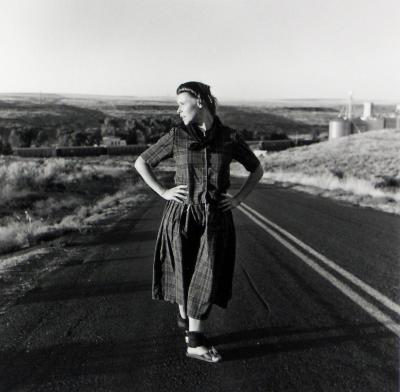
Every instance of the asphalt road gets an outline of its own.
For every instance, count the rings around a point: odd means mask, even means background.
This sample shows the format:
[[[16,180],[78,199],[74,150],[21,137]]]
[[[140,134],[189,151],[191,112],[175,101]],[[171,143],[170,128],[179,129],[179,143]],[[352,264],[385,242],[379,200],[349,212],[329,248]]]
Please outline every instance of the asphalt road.
[[[144,207],[123,218],[111,229],[99,236],[76,237],[67,244],[72,254],[59,267],[42,276],[36,287],[28,292],[0,317],[0,391],[297,391],[373,391],[399,391],[399,307],[399,245],[400,217],[350,205],[275,186],[259,184],[240,209],[233,210],[238,242],[233,297],[226,311],[215,306],[206,327],[206,332],[223,357],[223,362],[212,364],[186,358],[183,333],[175,324],[177,304],[151,300],[152,259],[155,240],[165,201],[155,195]],[[231,194],[242,181],[232,180]]]

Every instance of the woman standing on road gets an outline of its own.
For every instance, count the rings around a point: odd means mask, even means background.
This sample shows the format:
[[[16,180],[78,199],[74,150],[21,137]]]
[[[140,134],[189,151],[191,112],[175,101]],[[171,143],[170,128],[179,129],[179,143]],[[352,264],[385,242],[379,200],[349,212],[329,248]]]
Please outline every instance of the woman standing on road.
[[[178,107],[177,112],[183,122],[180,126],[174,127],[140,155],[135,163],[135,167],[146,183],[166,201],[157,237],[154,256],[152,299],[169,301],[180,305],[177,317],[179,326],[185,329],[185,340],[187,344],[187,356],[211,362],[221,361],[221,356],[209,342],[203,332],[203,325],[210,313],[213,303],[225,309],[232,296],[232,286],[236,249],[236,240],[232,209],[236,208],[253,189],[263,175],[263,170],[258,159],[237,131],[222,124],[216,113],[216,98],[211,94],[209,85],[192,81],[180,85],[176,91]],[[162,160],[173,157],[176,163],[175,186],[169,189],[162,186],[155,177],[151,169],[156,167]],[[230,184],[230,171],[229,166],[232,159],[238,160],[251,174],[234,197],[226,194]]]

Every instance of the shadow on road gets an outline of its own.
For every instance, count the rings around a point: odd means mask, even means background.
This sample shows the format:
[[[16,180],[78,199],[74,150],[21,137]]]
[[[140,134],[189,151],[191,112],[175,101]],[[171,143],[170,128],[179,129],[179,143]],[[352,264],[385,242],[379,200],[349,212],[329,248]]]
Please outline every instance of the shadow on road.
[[[2,358],[14,357],[12,367],[2,370],[8,381],[11,385],[19,379],[35,374],[30,386],[37,382],[43,383],[47,380],[66,380],[75,376],[127,372],[131,372],[133,368],[155,366],[159,366],[161,361],[166,366],[179,366],[180,361],[185,361],[184,353],[185,345],[180,334],[164,334],[158,336],[118,342],[113,341],[103,342],[103,338],[99,335],[99,343],[72,342],[68,344],[55,345],[44,348],[16,353],[12,353],[4,351],[0,354]],[[380,339],[393,338],[393,334],[385,329],[378,323],[350,325],[304,329],[294,329],[290,327],[259,328],[245,331],[238,331],[220,335],[209,339],[212,343],[217,346],[223,358],[223,362],[240,360],[257,357],[269,356],[284,352],[291,352],[330,345],[334,346],[349,341],[364,341],[369,342]],[[390,377],[396,379],[398,373],[387,368],[382,370]],[[182,346],[182,355],[177,357],[176,348]],[[227,343],[237,347],[224,348]],[[343,333],[343,329],[354,331]],[[260,342],[266,338],[269,342]],[[248,341],[255,341],[249,345]],[[85,367],[80,366],[83,361]]]
[[[380,323],[366,323],[362,324],[347,324],[339,326],[304,329],[296,329],[282,326],[270,328],[259,328],[250,330],[233,332],[216,336],[211,339],[212,343],[217,346],[222,346],[228,344],[235,347],[224,348],[219,350],[225,361],[233,361],[272,355],[277,353],[298,351],[329,346],[334,346],[344,343],[365,341],[365,346],[369,345],[377,340],[384,339],[395,339],[394,334],[389,331]],[[397,372],[387,368],[380,370],[387,373],[390,378],[397,379]],[[384,364],[385,359],[383,354],[375,351],[375,355],[381,356]]]
[[[69,248],[85,246],[85,247],[102,245],[109,244],[114,244],[112,245],[127,241],[126,234],[129,230],[129,227],[123,227],[121,224],[119,227],[115,228],[111,234],[106,235],[102,236],[100,241],[98,237],[91,241],[85,241],[85,235],[80,239],[75,238],[75,239],[68,242],[64,245]],[[153,229],[148,231],[135,231],[134,237],[132,237],[132,240],[143,242],[144,241],[153,241],[155,238],[155,233]]]
[[[146,281],[141,280],[136,282],[125,282],[100,284],[97,282],[94,284],[76,285],[75,283],[71,285],[65,286],[50,287],[45,289],[38,287],[32,290],[25,296],[21,298],[16,302],[18,305],[23,304],[27,304],[60,301],[66,301],[74,299],[87,299],[91,297],[115,295],[118,294],[132,294],[139,291],[150,291],[152,283],[150,280]]]

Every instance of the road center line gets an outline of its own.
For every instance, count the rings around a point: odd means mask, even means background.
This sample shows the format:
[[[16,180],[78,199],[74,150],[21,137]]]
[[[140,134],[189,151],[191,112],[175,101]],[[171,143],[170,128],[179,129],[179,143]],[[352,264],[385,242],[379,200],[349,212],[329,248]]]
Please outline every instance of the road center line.
[[[317,258],[323,263],[328,266],[358,287],[386,307],[400,316],[400,305],[399,305],[372,287],[355,276],[340,266],[297,238],[253,209],[246,204],[242,203],[239,207],[239,209],[242,207],[249,211],[262,221],[268,224],[284,235],[305,250]]]
[[[374,318],[380,322],[393,332],[400,338],[400,325],[396,323],[393,319],[388,316],[375,306],[366,300],[358,294],[346,284],[342,282],[329,272],[292,245],[280,235],[265,225],[262,221],[251,214],[247,209],[254,211],[249,207],[243,209],[243,203],[237,208],[251,219],[255,223],[262,228],[283,245],[302,260],[306,264],[311,268],[318,273],[354,302],[358,305]],[[260,214],[256,213],[258,217]]]

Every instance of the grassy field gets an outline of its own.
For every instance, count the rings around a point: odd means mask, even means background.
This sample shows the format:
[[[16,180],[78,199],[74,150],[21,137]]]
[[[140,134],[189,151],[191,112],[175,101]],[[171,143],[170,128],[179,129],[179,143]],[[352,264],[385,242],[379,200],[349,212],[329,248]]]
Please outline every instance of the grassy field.
[[[400,129],[385,129],[362,133],[318,143],[308,146],[298,147],[279,152],[273,152],[255,151],[263,165],[265,172],[262,182],[283,184],[299,190],[352,203],[356,205],[370,207],[391,213],[400,214],[400,154],[398,153],[400,144]],[[246,171],[238,164],[234,164],[231,171],[238,175],[247,175]]]
[[[114,213],[120,213],[125,209],[135,207],[148,197],[149,189],[136,172],[132,164],[137,157],[122,157],[110,158],[105,156],[74,159],[52,158],[45,159],[35,158],[28,159],[0,156],[0,182],[2,186],[0,190],[0,253],[7,252],[29,246],[43,240],[51,239],[70,231],[89,229]]]

